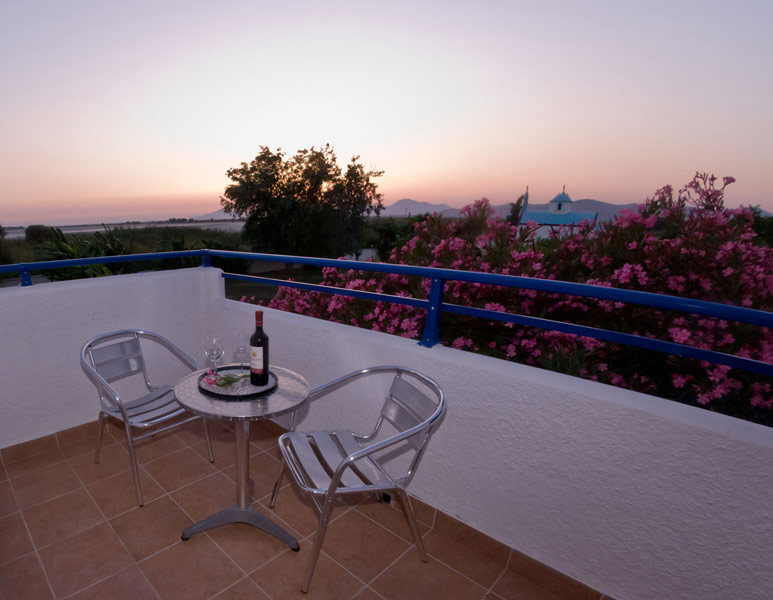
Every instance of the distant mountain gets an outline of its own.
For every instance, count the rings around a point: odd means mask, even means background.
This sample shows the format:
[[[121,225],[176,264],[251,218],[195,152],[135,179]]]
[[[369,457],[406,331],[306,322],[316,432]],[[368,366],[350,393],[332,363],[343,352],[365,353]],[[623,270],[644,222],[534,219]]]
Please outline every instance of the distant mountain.
[[[572,201],[572,210],[575,212],[589,212],[598,214],[598,222],[611,221],[624,210],[628,210],[637,211],[638,203],[633,203],[618,205],[592,199],[581,199]],[[540,211],[547,211],[550,203],[532,203],[530,202],[528,206],[529,210]],[[501,216],[508,216],[511,205],[507,204],[495,208],[505,208],[506,212],[503,215],[499,212],[496,213]]]
[[[429,213],[436,213],[448,218],[458,218],[462,209],[450,207],[446,204],[425,202],[404,198],[384,208],[379,216],[386,217],[398,217],[417,216]],[[638,203],[620,204],[613,204],[592,199],[581,199],[573,201],[572,206],[574,212],[590,212],[597,213],[599,222],[609,221],[614,219],[620,212],[627,209],[637,211]],[[207,221],[212,220],[237,220],[220,209],[203,215],[190,217],[195,220]],[[504,218],[508,216],[511,208],[510,203],[491,205],[497,216]],[[542,211],[548,211],[549,203],[534,203],[530,202],[528,206],[529,210]],[[761,216],[768,217],[773,216],[770,212],[761,209]]]
[[[387,217],[400,217],[415,216],[427,213],[442,213],[447,210],[456,210],[445,204],[434,204],[426,202],[417,201],[405,198],[400,200],[389,206],[387,206],[381,211],[380,216]]]
[[[388,217],[400,217],[421,215],[427,213],[437,213],[448,218],[458,218],[462,209],[451,207],[445,204],[437,204],[416,201],[409,199],[401,199],[392,205],[388,206],[381,212],[381,216]],[[573,211],[580,212],[591,212],[598,213],[598,222],[613,220],[622,211],[626,209],[635,211],[639,205],[635,203],[617,205],[591,199],[581,199],[572,202]],[[504,218],[509,215],[511,208],[510,203],[491,206],[497,216]],[[528,206],[529,210],[540,211],[547,211],[549,203],[534,203],[530,202]]]
[[[221,209],[203,215],[191,217],[192,219],[197,220],[236,220],[234,217],[226,213]]]
[[[598,218],[599,222],[612,220],[624,210],[630,210],[636,212],[640,203],[630,203],[621,205],[608,203],[591,199],[581,199],[573,202],[573,209],[579,212],[593,212],[598,213]]]

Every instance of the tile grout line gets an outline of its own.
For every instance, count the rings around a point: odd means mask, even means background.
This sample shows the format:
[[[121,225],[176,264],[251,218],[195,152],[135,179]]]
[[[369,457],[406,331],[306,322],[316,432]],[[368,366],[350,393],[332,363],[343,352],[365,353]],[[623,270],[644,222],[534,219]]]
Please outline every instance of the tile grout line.
[[[131,553],[121,537],[115,530],[94,497],[85,485],[84,486],[85,490],[100,513],[108,526],[126,552],[132,562],[134,567],[141,573],[143,577],[155,594],[156,598],[160,600],[160,596],[158,592],[139,567],[138,563]],[[104,581],[124,571],[117,571],[77,592],[75,593],[79,593]]]
[[[146,462],[137,465],[143,469],[163,492],[161,496],[150,501],[147,505],[166,496],[189,518],[193,521],[193,517],[172,497],[172,494],[188,486],[201,481],[218,473],[221,474],[234,483],[236,483],[230,476],[225,473],[225,470],[235,466],[230,464],[224,467],[216,467],[216,473],[210,473],[200,478],[185,484],[173,490],[167,491],[164,487],[145,467],[145,465],[169,456],[187,449],[193,449],[193,446],[182,440],[180,440],[186,447],[175,450]],[[225,556],[229,560],[243,573],[242,577],[225,588],[219,591],[210,598],[214,598],[226,590],[243,580],[248,579],[262,591],[269,598],[273,600],[273,598],[267,591],[251,578],[251,574],[255,572],[288,551],[286,550],[255,568],[248,572],[239,565],[220,545],[215,539],[206,532],[204,532],[208,538]],[[178,544],[183,543],[182,541],[177,541],[168,546],[144,558],[138,563],[130,553],[128,554],[147,582],[147,579],[138,564],[145,561]],[[269,452],[276,446],[273,445],[265,449],[259,447],[250,442],[250,446],[257,451],[249,457],[251,459],[262,454],[264,454],[276,461],[275,457]],[[261,508],[270,512],[272,511],[260,502],[270,497],[271,494],[267,494],[259,498],[257,498],[250,504],[256,504]],[[351,572],[325,552],[326,556],[352,576],[356,580],[362,582],[362,580]],[[284,527],[294,530],[292,526],[278,515],[272,515],[272,518],[279,520]],[[347,506],[346,510],[337,517],[331,523],[342,517],[348,512],[357,506]],[[306,536],[301,536],[298,541],[307,541],[316,531],[316,529]],[[121,514],[125,514],[132,511],[135,507],[132,508],[111,518],[117,518]],[[292,482],[288,481],[281,489],[292,486]],[[361,592],[369,586],[363,582],[363,586],[357,593]],[[149,580],[148,582],[158,597],[158,592]],[[123,547],[126,548],[122,540],[118,537]],[[97,481],[102,481],[109,478],[105,478]],[[100,582],[96,582],[91,585],[95,585]],[[108,524],[112,528],[107,518]]]
[[[239,571],[243,573],[243,576],[225,588],[218,591],[210,597],[210,600],[221,594],[226,590],[234,586],[238,583],[246,579],[248,579],[255,585],[271,600],[273,599],[262,587],[251,579],[249,575],[268,563],[264,563],[258,567],[249,572],[242,568],[220,545],[213,537],[209,535],[207,531],[202,532],[221,552],[224,556],[234,564]],[[171,495],[171,492],[166,492],[169,497],[178,507],[193,523],[197,522]],[[185,543],[184,541],[180,540],[164,549],[164,550],[177,544]],[[224,472],[219,469],[217,471],[228,479],[231,479]],[[195,483],[213,475],[214,473],[189,484]],[[177,491],[187,486],[182,486],[174,491]],[[151,557],[149,556],[142,560],[146,560]],[[162,551],[160,551],[150,556],[153,556]],[[285,552],[283,552],[276,556],[279,556]]]
[[[162,492],[161,496],[152,500],[148,504],[152,503],[164,497],[162,496],[168,496],[173,503],[179,507],[185,515],[192,519],[191,515],[181,507],[171,495],[173,493],[187,486],[205,479],[215,474],[216,473],[210,473],[194,481],[189,482],[182,486],[170,491],[166,491],[162,485],[144,468],[145,463],[141,463],[140,465],[146,473],[159,487]],[[389,533],[396,536],[399,539],[405,540],[410,545],[395,560],[371,580],[371,583],[377,579],[396,562],[415,547],[415,543],[405,539],[374,519],[358,510],[357,512]],[[271,562],[283,554],[284,552],[269,560],[247,573],[246,570],[241,568],[220,546],[217,542],[209,536],[208,537],[226,556],[244,575],[243,577],[222,590],[218,591],[216,595],[221,594],[224,590],[249,577],[251,573],[253,573],[267,564]],[[80,484],[86,491],[89,496],[97,507],[105,522],[110,526],[113,531],[110,521],[104,514],[102,510],[97,504],[86,485],[76,471],[75,473],[76,477]],[[362,581],[358,576],[353,573],[323,549],[323,551],[327,557],[349,574],[357,581]],[[345,509],[338,517],[330,523],[342,517],[353,509],[355,509],[363,502],[361,501],[353,505],[348,505],[344,502]],[[252,458],[261,454],[267,454],[269,457],[274,458],[270,451],[275,447],[265,449],[254,446],[257,452],[249,458]],[[480,585],[448,565],[431,555],[436,560],[456,573],[469,580],[480,587]],[[258,504],[259,507],[267,510],[261,501],[265,500],[270,497],[270,493],[264,496],[256,499],[252,504]],[[182,449],[173,450],[162,456],[157,457],[150,461],[146,461],[149,463],[171,455],[181,451],[186,448],[181,448]],[[139,564],[131,555],[122,540],[118,539],[129,555],[135,566],[139,567]],[[226,467],[222,468],[216,466],[217,472],[221,473],[229,479],[233,481],[229,476],[225,474],[224,470],[232,466],[231,464]],[[363,586],[363,587],[356,592],[355,596],[371,586],[369,582],[363,582]],[[307,541],[316,533],[316,529],[306,536],[300,537],[301,541]],[[294,529],[286,521],[277,515],[271,515],[293,530]],[[434,529],[434,522],[437,517],[436,510],[433,514],[433,525],[429,527],[427,534]],[[268,596],[271,597],[261,586],[253,581],[252,582]],[[184,441],[180,440],[185,446],[187,448],[192,448],[192,446]],[[174,542],[176,543],[158,551],[161,552],[180,542]],[[292,486],[292,482],[288,482],[283,488]],[[159,552],[144,558],[143,561],[157,554]],[[134,506],[130,509],[120,514],[124,514],[134,509]],[[96,483],[105,479],[110,479],[107,477],[91,483]],[[380,597],[381,595],[371,589],[371,591]],[[69,464],[70,469],[74,471],[72,464]],[[158,594],[154,587],[151,584],[151,588]],[[87,587],[95,585],[100,582],[96,582]],[[65,456],[65,460],[69,462],[69,458]],[[111,518],[115,518],[121,515],[115,515]],[[389,507],[390,509],[394,509],[394,507]],[[125,471],[120,472],[125,474]],[[80,593],[81,590],[75,593]],[[71,491],[66,493],[73,493]],[[116,574],[112,574],[111,577]]]
[[[415,543],[414,545],[410,545],[402,552],[390,563],[368,582],[366,582],[366,587],[371,587],[374,582],[378,579],[405,556],[406,554],[415,549]]]
[[[35,543],[22,509],[21,508],[12,483],[9,476],[8,483],[12,493],[20,516],[27,532],[28,537],[32,545],[34,554],[43,575],[53,598],[56,600],[57,596],[54,590],[47,572],[40,557],[37,546]]]
[[[452,566],[441,560],[436,556],[427,551],[427,555],[453,572],[467,580],[483,590],[485,595],[488,591],[485,586],[475,581],[468,576],[462,573]]]
[[[428,557],[429,557],[446,567],[453,572],[459,575],[472,583],[478,587],[484,590],[483,597],[489,593],[494,593],[493,588],[504,573],[509,564],[510,558],[512,555],[512,549],[509,549],[508,561],[502,571],[497,577],[494,583],[488,590],[485,586],[475,581],[468,576],[462,573],[452,566],[448,564],[432,553],[426,550]],[[427,531],[421,536],[423,541],[432,531],[440,532],[435,527],[438,511],[436,508],[433,512],[432,524]],[[408,550],[417,548],[415,542],[411,542],[411,546]],[[390,507],[394,510],[399,510],[391,504]],[[390,567],[388,567],[377,577],[379,577]],[[404,552],[401,557],[405,555]],[[402,513],[404,511],[398,511]]]
[[[319,553],[324,553],[326,557],[363,585],[352,597],[353,598],[367,588],[369,584],[353,573],[328,553],[322,548]],[[251,575],[287,553],[291,551],[289,547],[251,571],[249,575],[252,580]],[[304,541],[311,543],[309,538],[317,532],[316,528],[307,535],[299,538],[299,544]],[[347,506],[347,510],[334,519],[329,522],[331,524],[342,517],[357,506]],[[288,523],[278,515],[275,514],[272,516],[291,529],[295,529]],[[253,579],[252,581],[272,600],[274,599],[270,594]],[[280,490],[293,485],[289,481],[286,485],[281,487]],[[260,499],[269,498],[271,494],[267,494]],[[267,506],[261,505],[262,509]],[[259,499],[255,502],[259,503]],[[268,507],[267,510],[272,511]],[[305,575],[305,568],[303,572]]]
[[[18,503],[18,499],[17,502],[18,512],[22,512],[26,510],[40,506],[40,505],[50,501],[57,500],[67,495],[72,493],[78,490],[74,489],[48,498],[47,499],[28,506],[24,506],[23,509]]]
[[[45,547],[63,540],[69,539],[83,532],[98,526],[101,524],[107,524],[115,535],[121,545],[127,553],[134,566],[141,572],[144,579],[150,586],[157,598],[160,598],[157,590],[147,578],[141,568],[139,568],[139,562],[134,558],[122,539],[116,533],[110,522],[110,519],[106,517],[104,512],[98,504],[85,482],[70,463],[70,458],[74,458],[88,453],[86,452],[68,458],[65,456],[63,461],[54,464],[59,464],[62,462],[67,462],[68,466],[75,476],[81,488],[85,491],[96,507],[104,522],[91,526],[75,532],[68,536],[52,542]],[[171,495],[174,492],[187,486],[200,481],[215,474],[216,473],[210,473],[194,481],[189,482],[184,485],[171,491],[166,491],[164,487],[153,477],[151,473],[144,468],[144,463],[139,463],[138,467],[142,469],[159,488],[163,492],[160,496],[151,500],[147,504],[151,504],[158,500],[160,500],[166,495],[172,502],[179,507],[186,516],[192,520],[192,518],[175,500]],[[24,520],[34,551],[43,571],[53,594],[53,589],[49,579],[38,554],[38,548],[34,541],[25,520]],[[70,597],[109,579],[122,571],[118,571],[90,584],[84,588],[74,592],[66,597]],[[52,500],[60,498],[78,491],[77,488],[64,493],[26,508],[31,508]],[[185,444],[185,448],[170,451],[170,452],[147,462],[149,463],[165,457],[188,448],[193,448],[182,440],[181,443]],[[95,484],[115,476],[124,474],[132,469],[130,465],[127,469],[111,475],[107,477],[93,481],[92,484]],[[240,571],[244,572],[235,561],[228,556],[210,536],[206,536],[217,545],[220,550],[224,553],[229,560],[231,560]],[[181,542],[178,541],[144,558],[143,561]],[[136,508],[141,508],[143,507],[133,507],[116,515],[113,515],[113,519],[132,511]],[[254,456],[263,453],[267,453],[263,450],[256,447],[257,451]],[[217,467],[216,466],[217,471],[230,479],[230,478]],[[18,508],[19,504],[14,491],[14,497]],[[23,519],[23,509],[18,510]],[[117,439],[115,443],[121,443]],[[218,594],[222,592],[224,590],[220,590]],[[58,597],[54,593],[54,598]],[[244,577],[247,577],[246,572]],[[129,456],[127,451],[127,458]],[[36,469],[37,471],[42,469]]]
[[[67,456],[62,453],[62,460],[54,463],[33,469],[15,477],[18,478],[29,473],[35,473],[62,463],[67,462],[70,470],[74,475],[79,484],[79,487],[23,508],[20,506],[14,481],[8,473],[5,460],[0,454],[0,465],[5,471],[7,481],[16,505],[16,510],[22,518],[27,534],[32,543],[33,551],[24,554],[4,563],[4,565],[34,553],[48,585],[49,589],[55,598],[59,597],[54,593],[51,581],[41,559],[39,551],[47,548],[58,540],[39,548],[32,537],[30,529],[23,511],[39,506],[44,503],[56,500],[73,493],[77,493],[80,488],[84,489],[88,497],[92,500],[103,520],[103,523],[107,523],[113,533],[115,532],[110,521],[135,509],[135,507],[114,515],[109,520],[97,502],[85,482],[76,470],[71,461],[89,453],[91,451],[86,451],[72,456]],[[137,464],[145,476],[159,486],[160,495],[147,503],[150,504],[166,496],[192,520],[192,518],[171,495],[185,487],[201,481],[218,473],[223,474],[228,480],[235,481],[224,472],[234,465],[220,467],[214,464],[216,470],[193,481],[189,482],[170,491],[166,491],[158,481],[145,467],[146,462]],[[407,542],[409,546],[400,556],[354,594],[355,597],[368,589],[377,596],[382,597],[370,586],[407,553],[411,551],[411,546],[415,547],[415,543],[393,531],[374,518],[358,510],[357,512],[386,531]],[[251,574],[262,568],[283,554],[284,552],[255,568],[249,571],[240,567],[211,536],[207,537],[218,547],[243,575],[241,578],[214,594],[213,598],[242,581],[250,578]],[[506,573],[513,560],[514,550],[510,547],[507,561],[503,569],[488,588],[484,595],[489,594],[501,599],[500,595],[496,593],[494,589]],[[267,502],[271,494],[267,494],[260,498],[257,498],[251,503],[264,510],[268,511],[272,518],[280,521],[283,525],[293,529],[286,521],[264,506],[263,501]],[[428,553],[432,558],[453,572],[481,588],[485,587],[441,560],[435,555]],[[255,454],[251,455],[250,459],[263,454],[268,455],[271,459],[276,460],[272,452],[277,447],[261,448],[250,442],[250,447],[255,450]],[[187,448],[193,450],[194,446],[177,437],[184,447],[172,450],[147,462],[151,463],[179,452]],[[363,581],[322,548],[322,552],[336,564],[358,581]],[[342,503],[346,509],[337,517],[331,523],[345,515],[353,509],[357,509],[362,504],[362,500],[355,504]],[[94,586],[125,570],[123,569],[95,582],[84,588],[66,596],[70,597]],[[422,538],[426,538],[435,528],[438,517],[437,509],[432,512],[432,524]],[[131,559],[133,566],[139,569],[139,563],[131,554],[122,539],[119,536],[119,542]],[[90,486],[125,473],[131,469],[130,468],[93,481]],[[81,529],[61,539],[65,540],[99,525],[92,526]],[[271,595],[254,580],[250,582],[257,587],[271,599]],[[143,571],[143,577],[158,598],[160,596],[154,586],[148,581]],[[143,561],[173,546],[180,542],[176,542],[143,559]],[[308,541],[316,532],[316,530],[305,536],[298,538],[302,541]],[[121,445],[121,440],[117,440],[113,437],[113,442],[106,447],[103,442],[103,448],[117,444]],[[608,597],[597,590],[598,600],[604,600]],[[45,454],[45,452],[13,462],[16,463]],[[82,439],[63,447],[68,447],[83,442]],[[281,489],[294,485],[290,480]],[[388,506],[390,510],[400,511],[393,506]],[[203,439],[195,444],[204,444]],[[60,453],[62,447],[56,446]],[[125,448],[121,446],[122,450],[126,452]],[[124,438],[123,443],[127,443]],[[11,512],[8,516],[13,515]]]
[[[411,545],[415,547],[415,540],[404,537],[398,533],[395,532],[384,525],[363,512],[358,510],[358,513],[388,532]],[[423,541],[425,536],[429,534],[433,530],[431,527],[425,534],[419,534]],[[356,509],[358,505],[351,508]],[[418,522],[424,525],[427,523]],[[390,506],[390,510],[393,510]]]
[[[210,596],[205,600],[213,600],[221,594],[234,587],[243,581],[249,581],[253,583],[250,578],[249,575],[245,575],[223,589],[218,591],[211,596]],[[274,600],[270,598],[269,595],[270,600]]]
[[[382,600],[386,600],[385,596],[379,593],[369,585],[362,590],[360,592],[367,590],[369,591],[378,598]]]
[[[68,458],[68,463],[75,476],[93,503],[106,524],[114,535],[134,566],[138,569],[158,599],[160,600],[160,596],[158,592],[139,567],[139,566],[121,537],[117,533],[97,501],[96,500],[86,484],[71,464]],[[82,589],[75,592],[71,596],[90,588],[109,579],[122,571],[116,571]],[[128,468],[101,479],[96,480],[91,484],[95,484],[110,478],[126,473],[127,471],[131,471],[131,463]],[[100,525],[96,525],[61,539],[68,539],[91,528],[99,526]],[[136,507],[132,507],[132,508],[119,514],[121,515],[128,513]],[[127,446],[127,457],[130,461],[130,457]],[[103,443],[100,447],[101,450],[104,446],[105,447]],[[138,464],[138,470],[142,465]],[[115,518],[120,515],[116,515],[111,518]],[[120,440],[115,441],[120,444]],[[152,502],[158,498],[151,500]],[[162,490],[164,489],[160,486],[159,486]],[[108,428],[108,434],[110,434]]]
[[[503,569],[488,589],[488,593],[496,594],[498,596],[494,590],[494,589],[499,582],[507,571],[509,567],[512,560],[513,554],[513,550],[514,549],[510,548],[507,561]]]
[[[9,471],[8,467],[22,462],[25,460],[36,458],[40,456],[43,456],[48,453],[43,453],[13,462],[5,466],[5,471],[9,481],[13,477],[20,477],[29,474],[38,472],[44,469],[61,463],[69,459],[65,456],[58,447],[57,449],[62,459],[30,470],[23,470],[21,473],[13,474]]]
[[[236,566],[236,568],[246,576],[249,576],[234,559],[205,531],[202,532],[209,541],[213,543],[218,550],[232,563]],[[195,524],[197,521],[185,510],[183,506],[178,503],[171,495],[171,493],[167,493],[167,495],[176,506]],[[191,540],[182,540],[182,538],[169,546],[151,556],[158,554],[162,551],[179,544],[184,544]],[[223,590],[219,590],[215,596],[223,591],[228,588],[224,588]],[[229,587],[242,579],[241,578],[237,581],[227,587]],[[151,557],[147,556],[143,561]],[[203,478],[196,481],[201,481]],[[183,486],[177,490],[182,489]]]
[[[390,563],[374,577],[369,581],[363,580],[325,550],[324,541],[320,553],[325,553],[325,556],[351,576],[357,581],[364,583],[363,587],[358,590],[351,596],[349,600],[353,599],[368,588],[380,598],[384,597],[371,588],[371,584],[410,551],[415,548],[415,544],[409,543],[408,547],[398,555],[396,559]],[[371,521],[389,533],[404,541],[404,538],[393,532],[367,515],[359,511],[355,511],[360,515]],[[356,505],[347,505],[347,510],[334,519],[330,521],[329,525],[340,519],[349,512],[354,510],[365,500],[360,500]],[[318,529],[316,529],[307,536],[302,539],[310,542],[309,538],[316,534]]]
[[[359,595],[363,592],[368,589],[368,585],[366,584],[360,588],[356,591],[355,591],[353,595],[349,596],[347,600],[353,600]]]
[[[4,562],[0,563],[0,568],[4,567],[10,564],[19,559],[35,554],[35,548],[33,543],[32,549],[19,555],[12,558]],[[7,516],[15,515],[17,513],[11,513],[12,514]],[[7,517],[2,517],[5,518]]]
[[[123,542],[115,532],[99,506],[88,489],[85,483],[69,461],[68,459],[68,465],[79,483],[92,502],[103,519],[103,523],[92,526],[55,541],[50,544],[69,539],[83,532],[101,525],[106,524],[110,530],[115,536],[132,562],[133,558]],[[70,597],[109,578],[116,574],[115,572],[91,584],[85,588],[76,591],[65,597]]]

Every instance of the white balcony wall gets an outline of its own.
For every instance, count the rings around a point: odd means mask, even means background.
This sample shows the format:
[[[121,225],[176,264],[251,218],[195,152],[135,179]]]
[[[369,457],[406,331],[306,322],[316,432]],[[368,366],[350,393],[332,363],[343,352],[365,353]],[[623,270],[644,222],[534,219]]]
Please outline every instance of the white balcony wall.
[[[202,360],[202,332],[212,314],[212,298],[222,296],[222,280],[200,268],[159,273],[143,273],[103,278],[39,284],[33,286],[0,289],[0,362],[3,382],[0,404],[0,447],[6,447],[97,419],[99,403],[95,388],[82,372],[79,361],[80,349],[86,340],[98,334],[125,328],[142,328],[162,334]],[[171,376],[184,372],[176,361],[163,361],[161,365],[171,370]]]
[[[363,366],[402,363],[435,377],[448,393],[449,411],[432,441],[409,492],[446,513],[616,599],[770,599],[773,588],[773,469],[773,430],[636,393],[447,348],[422,348],[414,341],[266,309],[266,328],[271,340],[271,362],[299,371],[315,386]],[[83,341],[95,333],[125,327],[145,327],[168,336],[192,353],[199,353],[204,334],[215,329],[227,338],[238,328],[251,329],[254,307],[225,299],[219,270],[202,268],[0,290],[3,377],[4,385],[0,411],[0,448],[95,419],[96,395],[78,368],[77,353]],[[357,393],[317,401],[301,415],[299,428],[369,424],[380,403],[361,389]]]

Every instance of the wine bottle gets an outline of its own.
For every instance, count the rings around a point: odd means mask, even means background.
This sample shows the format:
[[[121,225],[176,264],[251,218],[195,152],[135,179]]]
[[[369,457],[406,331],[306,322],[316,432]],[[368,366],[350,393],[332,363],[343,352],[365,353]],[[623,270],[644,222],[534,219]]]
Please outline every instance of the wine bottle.
[[[263,330],[263,311],[256,311],[255,315],[256,319],[256,326],[255,331],[250,338],[250,383],[255,386],[264,386],[268,384],[269,366],[269,341],[268,337]]]

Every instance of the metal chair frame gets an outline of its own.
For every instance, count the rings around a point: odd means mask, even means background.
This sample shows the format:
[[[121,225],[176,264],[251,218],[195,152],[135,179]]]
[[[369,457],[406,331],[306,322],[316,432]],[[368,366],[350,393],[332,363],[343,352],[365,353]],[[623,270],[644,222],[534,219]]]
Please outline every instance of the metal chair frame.
[[[291,430],[279,437],[279,447],[283,458],[279,473],[273,489],[270,506],[274,507],[285,469],[289,469],[298,486],[310,495],[320,515],[318,528],[302,587],[302,592],[307,592],[313,575],[336,496],[347,494],[392,492],[402,500],[406,519],[422,561],[426,563],[427,557],[409,497],[404,489],[413,477],[432,433],[446,409],[445,393],[435,380],[413,369],[396,366],[377,366],[354,372],[311,390],[310,401],[315,400],[359,379],[371,376],[394,373],[394,378],[378,419],[372,431],[366,434],[357,434],[347,430],[323,431],[301,433]],[[399,477],[392,477],[382,465],[376,455],[403,442],[410,444],[413,455],[404,473]],[[389,438],[366,445],[375,439],[385,422],[389,422],[399,432]],[[410,383],[412,379],[420,382],[435,398],[431,397]]]
[[[166,338],[153,332],[136,329],[124,329],[96,336],[87,341],[81,349],[81,367],[97,389],[101,405],[98,421],[98,430],[95,453],[95,463],[99,463],[103,432],[109,417],[124,423],[132,472],[139,507],[144,505],[138,470],[134,442],[197,419],[202,419],[210,463],[215,461],[206,419],[194,414],[186,418],[178,419],[188,411],[175,400],[173,385],[153,385],[149,378],[140,340],[148,340],[162,346],[194,372],[200,368],[198,361]],[[140,374],[149,393],[140,397],[125,402],[111,383]],[[132,434],[133,427],[147,432],[139,435]]]

